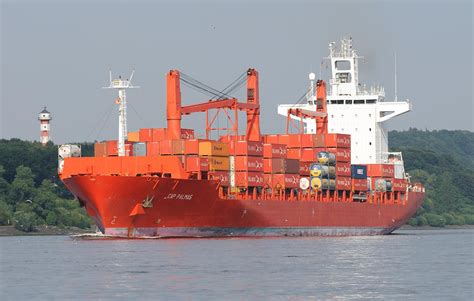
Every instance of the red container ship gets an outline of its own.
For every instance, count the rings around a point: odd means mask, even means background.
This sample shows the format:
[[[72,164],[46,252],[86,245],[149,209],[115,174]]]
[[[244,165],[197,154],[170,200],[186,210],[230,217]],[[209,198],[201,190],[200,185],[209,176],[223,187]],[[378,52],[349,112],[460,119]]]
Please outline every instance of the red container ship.
[[[232,87],[247,83],[247,94],[245,103],[229,96],[231,89],[217,91],[173,69],[167,75],[167,127],[160,129],[141,129],[137,132],[128,132],[126,124],[126,89],[133,87],[130,80],[111,80],[110,88],[119,89],[119,96],[116,101],[119,107],[119,140],[96,143],[94,157],[81,157],[77,145],[64,145],[59,148],[59,176],[84,207],[105,236],[134,238],[147,237],[216,237],[239,236],[312,236],[371,235],[388,234],[407,222],[420,206],[425,195],[422,184],[411,183],[403,167],[401,153],[380,153],[378,157],[363,163],[359,161],[363,154],[354,151],[359,143],[357,136],[328,129],[331,124],[331,99],[327,98],[326,83],[310,75],[311,84],[305,105],[286,106],[287,130],[284,134],[262,135],[260,131],[260,105],[258,72],[250,68]],[[215,97],[206,102],[184,106],[181,102],[181,83],[210,91]],[[182,116],[205,111],[206,117],[205,139],[195,139],[193,130],[180,128]],[[215,127],[214,123],[219,112],[227,117],[231,126],[224,129]],[[244,112],[247,118],[245,135],[239,135],[238,112]],[[336,84],[342,85],[349,79],[345,74],[335,72]],[[214,140],[210,139],[211,131],[226,130],[226,134]],[[340,55],[334,57],[334,69],[345,58],[350,64],[355,62]],[[290,130],[295,121],[299,122],[296,133],[291,134]],[[387,104],[382,98],[368,105]],[[344,93],[346,101],[352,96]]]

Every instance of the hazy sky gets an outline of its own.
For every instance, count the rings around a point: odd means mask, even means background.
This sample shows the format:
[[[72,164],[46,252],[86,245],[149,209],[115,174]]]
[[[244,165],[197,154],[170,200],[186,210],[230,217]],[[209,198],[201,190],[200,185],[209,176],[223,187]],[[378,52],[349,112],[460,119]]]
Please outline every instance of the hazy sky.
[[[148,126],[165,127],[165,74],[170,69],[177,69],[221,90],[249,67],[259,70],[262,108],[262,132],[284,131],[285,119],[276,115],[277,104],[294,103],[307,89],[309,71],[319,74],[321,59],[328,54],[327,44],[349,35],[353,37],[354,46],[366,61],[360,65],[360,83],[379,83],[385,86],[388,101],[394,97],[394,52],[398,59],[398,99],[411,99],[414,110],[385,124],[390,129],[406,129],[410,127],[433,129],[473,129],[473,1],[233,1],[224,3],[207,1],[89,1],[1,1],[1,119],[0,132],[2,138],[16,137],[38,141],[39,129],[37,115],[45,105],[52,113],[52,137],[56,143],[115,138],[117,134],[117,108],[113,103],[115,92],[101,89],[108,81],[108,71],[111,66],[114,73],[128,76],[132,68],[136,69],[134,83],[142,88],[129,91],[129,130]],[[207,98],[183,87],[183,103],[203,101]],[[205,126],[202,116],[184,118],[183,125],[201,129]],[[322,76],[328,79],[328,71],[323,69]]]

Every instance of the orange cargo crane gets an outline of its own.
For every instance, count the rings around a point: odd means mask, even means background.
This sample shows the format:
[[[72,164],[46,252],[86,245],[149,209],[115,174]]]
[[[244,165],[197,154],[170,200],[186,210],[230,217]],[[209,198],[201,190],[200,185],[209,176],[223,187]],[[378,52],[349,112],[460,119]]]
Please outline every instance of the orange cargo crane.
[[[185,106],[181,106],[180,76],[180,72],[176,70],[171,70],[167,75],[167,113],[168,139],[179,139],[181,127],[181,116],[202,112],[206,112],[206,139],[209,139],[210,132],[213,130],[226,130],[231,133],[237,140],[238,132],[238,111],[245,111],[247,115],[247,132],[246,136],[247,140],[258,141],[261,139],[259,118],[260,112],[258,78],[258,72],[254,69],[248,69],[247,74],[247,102],[239,102],[236,98],[228,97],[226,93],[221,92],[216,95],[221,98],[214,100],[212,99],[205,102]],[[222,110],[229,121],[231,127],[227,128],[214,128],[212,127],[218,116]],[[209,118],[209,110],[217,110],[210,120]],[[233,118],[231,117],[232,113],[228,111],[233,111]]]
[[[300,126],[299,130],[302,135],[304,131],[302,119],[311,118],[315,119],[317,127],[316,134],[324,134],[328,133],[327,105],[326,92],[326,84],[324,80],[318,80],[316,84],[316,111],[308,110],[307,109],[293,108],[288,109],[287,116],[287,120],[286,131],[287,135],[289,131],[289,126],[292,120],[290,116],[297,116],[300,120]]]

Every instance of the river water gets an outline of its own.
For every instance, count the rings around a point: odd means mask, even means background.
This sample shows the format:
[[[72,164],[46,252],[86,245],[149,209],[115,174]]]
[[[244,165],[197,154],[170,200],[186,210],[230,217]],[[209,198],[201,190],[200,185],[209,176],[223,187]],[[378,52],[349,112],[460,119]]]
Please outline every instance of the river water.
[[[356,300],[364,299],[393,300],[474,300],[474,229],[442,229],[438,230],[399,230],[394,234],[385,236],[329,238],[199,239],[127,240],[74,240],[67,236],[0,237],[1,254],[0,300],[26,300],[39,299],[56,300],[87,299],[208,300]]]

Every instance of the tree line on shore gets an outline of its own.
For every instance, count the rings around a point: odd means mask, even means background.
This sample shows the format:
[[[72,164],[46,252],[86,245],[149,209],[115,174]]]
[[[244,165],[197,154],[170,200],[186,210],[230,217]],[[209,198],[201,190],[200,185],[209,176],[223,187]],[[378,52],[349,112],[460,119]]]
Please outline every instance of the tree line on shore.
[[[426,188],[426,197],[422,206],[408,224],[415,226],[436,226],[474,224],[474,133],[467,131],[425,131],[411,129],[407,131],[391,131],[389,135],[390,151],[403,151],[406,171],[410,174],[412,182],[422,182]],[[50,142],[44,146],[39,143],[13,139],[8,140],[2,139],[0,143],[0,225],[13,225],[24,232],[33,231],[40,225],[87,228],[94,224],[86,212],[68,191],[57,176],[57,146]],[[82,153],[85,157],[93,154],[93,143],[82,143]]]

